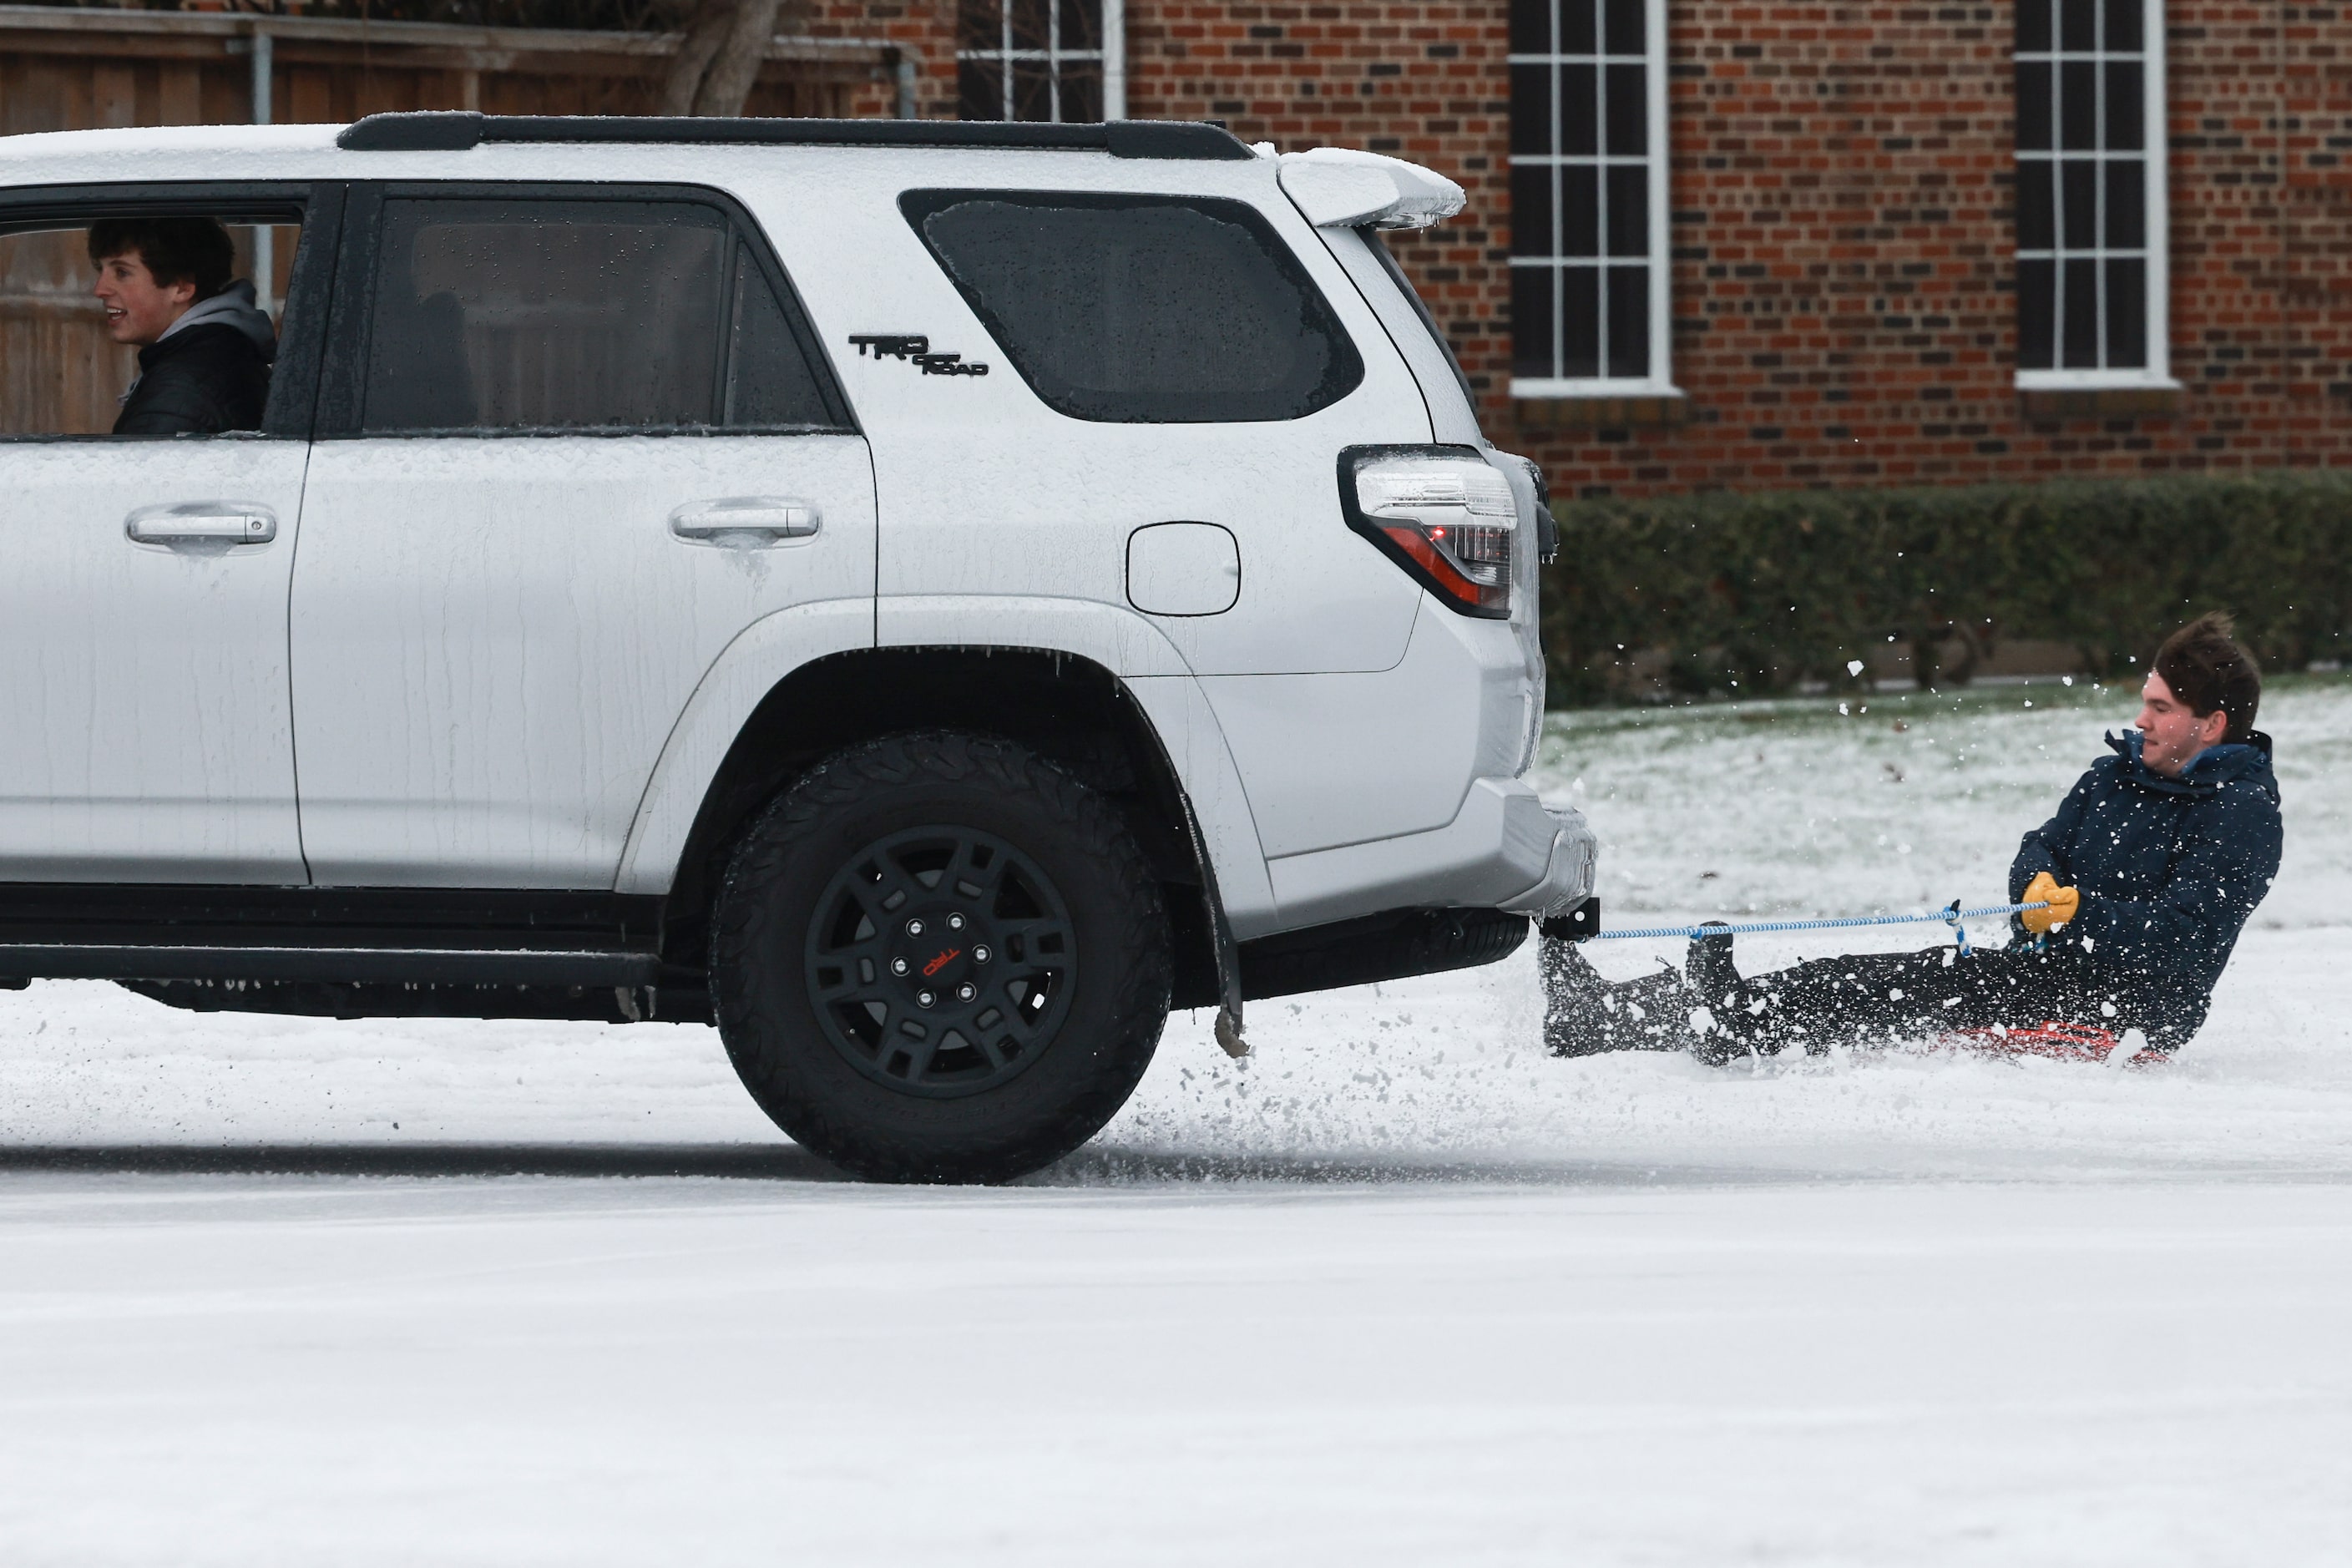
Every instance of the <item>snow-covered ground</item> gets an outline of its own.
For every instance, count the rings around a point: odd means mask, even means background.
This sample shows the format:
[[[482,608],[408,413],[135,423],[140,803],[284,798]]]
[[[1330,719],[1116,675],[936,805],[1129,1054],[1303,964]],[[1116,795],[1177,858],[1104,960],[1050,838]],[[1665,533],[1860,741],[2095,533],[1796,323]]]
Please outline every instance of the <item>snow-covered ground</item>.
[[[776,1136],[740,1094],[707,1030],[447,1022],[355,1024],[177,1015],[103,985],[0,994],[0,1563],[1334,1563],[2290,1564],[2352,1560],[2352,680],[2284,681],[2266,706],[2287,802],[2287,869],[2240,949],[2204,1036],[2158,1071],[1886,1052],[1713,1072],[1675,1058],[1543,1058],[1530,963],[1253,1007],[1254,1061],[1228,1064],[1198,1018],[1179,1018],[1138,1098],[1095,1145],[1027,1184],[1000,1191],[889,1191],[839,1183]],[[1603,836],[1610,918],[1914,909],[1999,899],[2009,853],[2133,705],[2086,685],[1873,699],[1865,713],[1816,701],[1562,718],[1546,748],[1545,787],[1584,806]],[[1747,966],[1832,950],[1827,938],[1743,942]],[[1598,948],[1603,968],[1631,974],[1671,943]]]

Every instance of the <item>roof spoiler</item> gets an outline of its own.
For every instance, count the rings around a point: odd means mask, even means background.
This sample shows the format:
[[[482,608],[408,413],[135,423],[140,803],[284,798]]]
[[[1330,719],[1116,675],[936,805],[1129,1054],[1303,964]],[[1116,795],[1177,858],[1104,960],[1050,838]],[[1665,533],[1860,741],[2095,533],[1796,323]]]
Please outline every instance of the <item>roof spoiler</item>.
[[[1310,223],[1319,226],[1415,229],[1434,226],[1460,212],[1467,201],[1465,191],[1454,182],[1422,166],[1374,153],[1328,147],[1282,155],[1278,160],[1280,186]]]

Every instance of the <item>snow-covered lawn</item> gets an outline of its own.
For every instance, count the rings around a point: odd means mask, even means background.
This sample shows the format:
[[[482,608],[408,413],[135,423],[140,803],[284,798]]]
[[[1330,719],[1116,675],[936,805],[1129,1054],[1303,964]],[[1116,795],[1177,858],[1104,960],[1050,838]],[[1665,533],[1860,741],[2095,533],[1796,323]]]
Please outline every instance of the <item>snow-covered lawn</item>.
[[[707,1030],[514,1024],[357,1024],[177,1015],[103,985],[0,994],[0,1563],[1328,1563],[2290,1564],[2352,1561],[2352,681],[2283,681],[2267,707],[2287,802],[2288,860],[2198,1042],[2159,1071],[1884,1053],[1715,1073],[1675,1058],[1543,1058],[1530,963],[1253,1007],[1254,1062],[1228,1064],[1198,1018],[1177,1019],[1138,1099],[1094,1146],[1029,1184],[1000,1191],[887,1191],[838,1183],[778,1138],[741,1096]],[[1817,701],[1563,718],[1546,748],[1545,787],[1584,806],[1603,836],[1610,917],[1840,911],[1998,900],[2007,857],[2132,704],[2088,686],[1873,699],[1866,713]],[[1744,942],[1748,965],[1832,950],[1825,938]],[[1671,943],[1597,949],[1603,968],[1631,974]]]

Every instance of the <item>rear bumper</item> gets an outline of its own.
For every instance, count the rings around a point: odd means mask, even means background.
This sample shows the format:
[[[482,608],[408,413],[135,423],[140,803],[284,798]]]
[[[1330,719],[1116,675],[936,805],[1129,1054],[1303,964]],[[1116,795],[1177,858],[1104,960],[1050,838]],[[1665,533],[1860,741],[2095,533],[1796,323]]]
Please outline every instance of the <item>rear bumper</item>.
[[[1496,906],[1510,912],[1526,914],[1540,921],[1564,916],[1585,901],[1593,893],[1597,868],[1597,842],[1581,815],[1566,807],[1544,807],[1554,829],[1549,856],[1542,876],[1534,884]]]
[[[1481,778],[1474,781],[1453,821],[1435,830],[1276,858],[1267,862],[1281,930],[1329,922],[1405,907],[1495,909],[1542,919],[1564,914],[1591,894],[1596,867],[1596,841],[1579,812],[1546,805],[1529,786],[1516,778]]]

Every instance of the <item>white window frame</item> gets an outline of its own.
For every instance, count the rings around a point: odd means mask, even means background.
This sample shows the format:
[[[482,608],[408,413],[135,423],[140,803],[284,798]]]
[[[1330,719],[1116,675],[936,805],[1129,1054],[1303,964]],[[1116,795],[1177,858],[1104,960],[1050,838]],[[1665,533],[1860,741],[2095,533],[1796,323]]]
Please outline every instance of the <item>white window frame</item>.
[[[1646,376],[1512,378],[1510,395],[1520,399],[1620,398],[1633,396],[1681,396],[1671,377],[1672,269],[1669,242],[1670,157],[1667,137],[1666,0],[1644,0],[1645,81],[1647,86],[1645,164],[1647,174],[1650,371]],[[1512,165],[1624,163],[1626,159],[1559,153],[1558,124],[1554,125],[1553,153],[1510,157]],[[1622,61],[1630,57],[1598,54],[1591,56],[1509,54],[1509,64],[1542,64],[1563,60]],[[1512,268],[1557,266],[1560,216],[1555,202],[1550,258],[1512,258]],[[1606,48],[1596,20],[1595,50]],[[1555,365],[1560,323],[1555,317]],[[1558,0],[1546,0],[1554,7],[1556,40]],[[1605,125],[1605,100],[1598,109]],[[1605,254],[1594,265],[1608,265]]]
[[[2143,53],[2137,57],[2110,55],[2105,50],[2103,27],[2091,53],[2060,50],[2060,0],[2050,0],[2052,34],[2048,51],[2012,49],[2012,61],[2044,60],[2051,65],[2054,81],[2060,60],[2093,60],[2103,66],[2107,60],[2137,58],[2143,61],[2143,111],[2147,365],[2117,369],[2056,368],[2016,370],[2015,384],[2022,392],[2116,389],[2177,390],[2179,385],[2169,372],[2168,172],[2166,0],[2141,0]],[[2062,134],[2053,105],[2051,151],[2013,150],[2013,162],[2020,166],[2030,161],[2058,163],[2071,154],[2055,145]],[[2108,252],[2071,250],[2059,244],[2049,251],[2017,249],[2012,260],[2071,258],[2104,261]],[[2053,321],[2053,335],[2063,344],[2063,319]],[[2063,265],[2059,266],[2057,288],[2063,289]],[[2053,228],[2053,240],[2063,242],[2063,229]],[[2063,205],[2053,224],[2063,224]],[[2105,71],[2096,73],[2104,93]],[[2104,204],[2104,181],[2097,187]],[[2053,175],[2053,191],[2063,184]]]
[[[1010,121],[1013,118],[1013,64],[1042,62],[1047,65],[1053,122],[1064,121],[1060,94],[1062,67],[1068,63],[1096,62],[1100,66],[1104,119],[1108,121],[1126,118],[1124,0],[1097,0],[1099,48],[1064,48],[1060,37],[1061,5],[1057,2],[1047,5],[1048,34],[1046,48],[1014,48],[1011,21],[1011,0],[994,0],[999,21],[999,45],[996,48],[957,49],[957,61],[977,60],[996,63],[1002,86],[1000,120]]]

